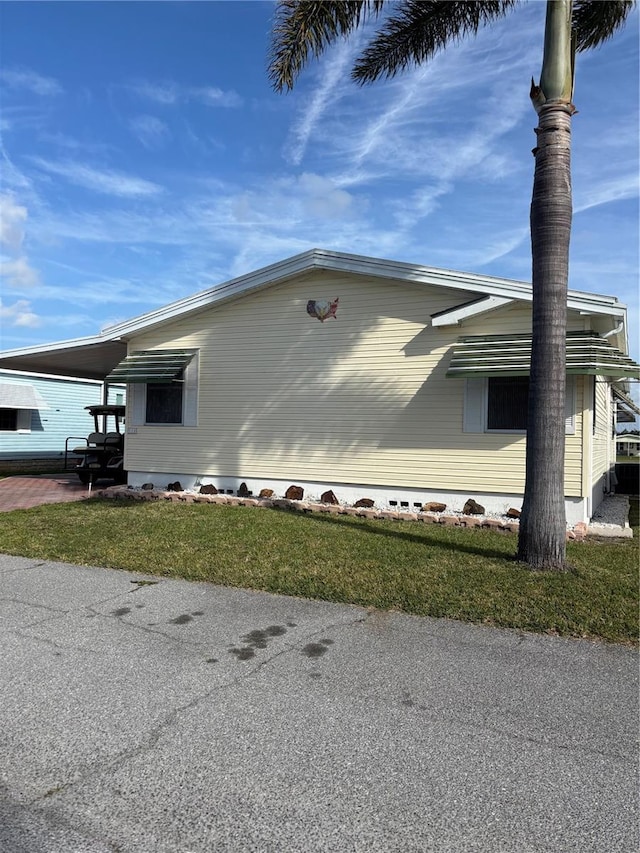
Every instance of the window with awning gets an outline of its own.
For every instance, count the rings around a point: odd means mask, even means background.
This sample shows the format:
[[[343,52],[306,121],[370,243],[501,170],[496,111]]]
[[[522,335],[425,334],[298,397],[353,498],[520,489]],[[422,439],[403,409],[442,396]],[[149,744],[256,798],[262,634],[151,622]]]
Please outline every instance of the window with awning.
[[[35,387],[29,384],[0,383],[0,432],[27,432],[31,431],[32,411],[37,410],[45,410],[50,408]]]
[[[128,426],[149,425],[196,426],[198,414],[198,350],[173,349],[132,352],[107,375],[107,382],[124,382],[129,384],[127,416]]]
[[[0,383],[0,409],[27,410],[37,410],[50,408],[34,386],[26,384]]]
[[[120,362],[106,377],[107,383],[138,383],[149,384],[156,383],[165,384],[178,380],[182,372],[193,358],[195,350],[174,349],[170,350],[141,351],[132,353]]]

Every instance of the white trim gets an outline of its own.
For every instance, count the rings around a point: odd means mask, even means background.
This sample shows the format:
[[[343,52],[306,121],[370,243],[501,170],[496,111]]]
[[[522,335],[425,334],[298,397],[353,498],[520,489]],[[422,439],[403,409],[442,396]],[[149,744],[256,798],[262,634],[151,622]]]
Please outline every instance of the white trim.
[[[463,409],[463,433],[519,435],[526,436],[526,430],[508,429],[489,429],[487,424],[488,420],[488,377],[466,377],[465,382]],[[568,374],[566,378],[565,407],[565,435],[575,435],[575,420],[577,397],[575,377]]]
[[[504,297],[492,296],[451,309],[432,317],[432,327],[442,327],[454,325],[458,325],[466,319],[483,314],[512,303],[515,300]]]
[[[275,497],[283,497],[289,485],[300,485],[304,490],[304,501],[318,500],[324,491],[331,489],[341,504],[350,505],[362,497],[368,497],[375,501],[375,508],[414,512],[418,511],[416,504],[423,505],[428,502],[435,501],[445,503],[450,511],[461,512],[466,500],[472,497],[490,513],[504,513],[511,507],[521,509],[523,495],[515,493],[488,493],[473,491],[433,490],[401,487],[361,485],[352,483],[337,483],[313,481],[252,478],[250,475],[237,477],[208,475],[204,474],[197,476],[184,472],[128,471],[128,485],[139,488],[145,483],[153,483],[155,488],[164,489],[168,483],[178,481],[185,490],[198,492],[200,485],[211,483],[220,491],[230,491],[236,493],[241,483],[245,482],[255,498],[262,489],[272,489]],[[586,511],[586,501],[579,497],[565,497],[565,506],[568,524],[572,526],[579,521],[589,521]]]
[[[200,309],[225,302],[264,287],[278,284],[297,275],[315,270],[326,270],[393,279],[406,283],[432,285],[470,292],[477,292],[513,300],[533,301],[531,284],[512,280],[441,269],[320,249],[314,249],[176,301],[161,308],[116,325],[103,332],[108,338],[125,337]],[[568,307],[591,313],[625,317],[626,307],[614,297],[569,290]]]
[[[11,368],[0,368],[0,381],[4,374],[9,374],[16,377],[24,377],[25,379],[34,378],[39,378],[58,381],[79,383],[97,385],[102,385],[104,381],[93,379],[86,379],[79,377],[70,377],[44,373],[10,369]]]
[[[530,283],[475,274],[319,249],[313,249],[303,253],[233,279],[110,327],[96,335],[0,352],[0,363],[5,359],[15,359],[86,347],[100,347],[110,343],[125,343],[132,335],[172,321],[198,310],[227,302],[260,289],[278,284],[318,269],[398,281],[407,284],[435,286],[509,300],[532,301],[532,287]],[[615,297],[569,290],[567,307],[588,314],[599,314],[619,319],[626,324],[626,306]]]

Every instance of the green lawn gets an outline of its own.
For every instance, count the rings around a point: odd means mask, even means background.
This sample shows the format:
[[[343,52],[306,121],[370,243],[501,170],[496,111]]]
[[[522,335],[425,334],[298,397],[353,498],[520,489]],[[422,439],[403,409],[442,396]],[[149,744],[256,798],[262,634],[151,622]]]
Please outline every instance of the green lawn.
[[[638,531],[633,541],[568,543],[568,558],[575,571],[567,574],[531,573],[513,560],[517,537],[481,530],[464,530],[414,522],[380,521],[219,505],[154,502],[119,502],[97,499],[87,502],[46,506],[0,514],[0,552],[87,565],[97,565],[307,597],[536,631],[635,643],[638,635]]]

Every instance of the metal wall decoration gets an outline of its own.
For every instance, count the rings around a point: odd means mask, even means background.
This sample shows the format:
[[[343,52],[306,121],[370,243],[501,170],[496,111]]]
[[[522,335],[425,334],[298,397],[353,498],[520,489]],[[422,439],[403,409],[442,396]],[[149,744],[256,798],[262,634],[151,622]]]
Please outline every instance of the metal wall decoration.
[[[307,304],[307,312],[310,316],[314,317],[322,322],[326,319],[331,318],[337,319],[336,315],[339,301],[339,297],[336,297],[333,301],[323,300],[309,300]]]

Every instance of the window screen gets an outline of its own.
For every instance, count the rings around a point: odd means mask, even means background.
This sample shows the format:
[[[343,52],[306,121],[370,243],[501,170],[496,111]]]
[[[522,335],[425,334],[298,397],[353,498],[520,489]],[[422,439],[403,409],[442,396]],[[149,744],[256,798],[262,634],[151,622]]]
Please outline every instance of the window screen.
[[[146,424],[182,424],[183,383],[180,381],[168,383],[149,383],[146,387]]]
[[[525,431],[527,426],[529,379],[525,376],[520,377],[500,377],[488,378],[487,430],[510,430]]]

